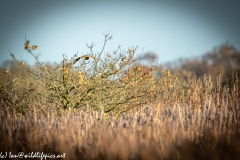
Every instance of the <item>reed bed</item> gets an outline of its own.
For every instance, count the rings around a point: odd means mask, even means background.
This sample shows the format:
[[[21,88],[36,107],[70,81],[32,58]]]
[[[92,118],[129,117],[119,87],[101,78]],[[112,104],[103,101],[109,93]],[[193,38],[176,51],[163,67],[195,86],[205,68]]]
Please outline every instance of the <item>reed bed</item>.
[[[108,120],[104,117],[104,112],[88,110],[76,112],[69,110],[64,116],[60,117],[55,116],[55,111],[49,112],[46,118],[37,118],[35,113],[20,117],[13,114],[15,112],[9,112],[6,106],[1,113],[1,129],[0,136],[1,141],[0,150],[3,152],[10,152],[14,153],[23,152],[26,154],[33,152],[40,152],[54,154],[66,154],[65,159],[107,159],[111,160],[116,159],[209,159],[239,159],[240,155],[240,108],[239,104],[232,106],[222,105],[217,107],[212,99],[207,99],[201,106],[193,110],[190,104],[176,104],[169,106],[161,107],[159,102],[158,106],[154,105],[146,105],[142,112],[137,112],[134,114],[123,113],[117,121],[110,113]]]

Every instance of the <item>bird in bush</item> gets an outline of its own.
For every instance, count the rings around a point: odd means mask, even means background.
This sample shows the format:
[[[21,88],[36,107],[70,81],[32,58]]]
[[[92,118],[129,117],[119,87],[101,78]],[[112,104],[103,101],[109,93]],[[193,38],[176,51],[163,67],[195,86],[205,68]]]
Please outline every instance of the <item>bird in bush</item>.
[[[32,50],[34,50],[39,46],[34,45],[32,46]]]
[[[90,56],[89,55],[85,55],[80,58],[84,60],[89,60]]]
[[[29,44],[25,44],[24,49],[27,50],[28,49],[32,47],[29,45]]]
[[[126,61],[126,57],[123,57],[122,60],[124,63]]]
[[[10,73],[7,69],[6,71],[2,72],[8,75],[10,75]]]
[[[27,39],[24,45],[24,49],[26,50],[32,47],[30,45],[29,43],[31,42],[28,40]]]
[[[90,56],[89,55],[85,55],[80,57],[79,57],[75,59],[72,63],[73,64],[74,64],[78,61],[80,60],[78,59],[89,60]]]
[[[24,62],[22,62],[24,61],[20,62],[20,64],[23,68],[24,65]]]

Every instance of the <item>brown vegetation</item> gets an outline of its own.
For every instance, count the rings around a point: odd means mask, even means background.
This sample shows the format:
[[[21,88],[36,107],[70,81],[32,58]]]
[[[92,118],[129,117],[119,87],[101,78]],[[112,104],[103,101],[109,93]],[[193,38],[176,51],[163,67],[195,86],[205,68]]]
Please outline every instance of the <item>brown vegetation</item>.
[[[69,60],[65,56],[62,64],[46,64],[39,61],[38,57],[33,52],[38,46],[30,47],[30,41],[26,41],[24,48],[35,58],[36,64],[32,67],[19,60],[11,53],[15,63],[11,62],[7,72],[12,74],[6,74],[6,68],[1,68],[2,75],[0,81],[0,152],[10,152],[14,153],[23,152],[27,154],[34,152],[42,152],[46,154],[61,154],[66,153],[65,159],[124,159],[211,159],[239,159],[240,155],[240,99],[238,74],[231,74],[228,85],[222,85],[221,79],[230,76],[224,69],[221,73],[221,77],[217,72],[213,75],[216,80],[211,77],[212,72],[203,73],[199,71],[193,74],[186,70],[187,65],[177,69],[173,72],[156,65],[144,65],[139,62],[144,59],[148,59],[153,62],[156,57],[152,54],[137,58],[133,58],[137,48],[130,48],[122,53],[118,53],[119,49],[112,54],[107,53],[102,56],[103,50],[99,55],[92,52],[93,45],[89,46],[91,53],[81,56],[76,55]],[[233,47],[226,46],[219,49],[220,57],[205,59],[204,66],[202,61],[197,61],[186,63],[193,67],[197,64],[203,67],[208,67],[209,71],[216,71],[211,67],[220,67],[219,63],[226,60],[222,56],[238,57]],[[229,58],[229,67],[236,72],[239,68],[234,59]],[[105,34],[105,42],[112,37]],[[208,57],[216,54],[208,54]],[[230,52],[231,48],[235,52]]]
[[[187,59],[181,59],[173,64],[174,63],[170,63],[166,66],[167,65],[164,65],[160,67],[167,68],[171,68],[175,75],[180,75],[186,79],[192,75],[193,73],[195,74],[197,78],[203,78],[205,74],[210,75],[215,78],[221,74],[221,85],[227,85],[225,84],[232,85],[228,82],[230,82],[233,75],[237,74],[239,78],[240,75],[240,51],[237,50],[234,46],[227,42],[215,48],[211,52],[204,54],[201,58]],[[213,79],[214,82],[216,82],[216,79]]]
[[[90,110],[81,110],[78,114],[71,111],[67,112],[64,116],[57,118],[54,112],[48,112],[47,117],[37,118],[34,114],[21,117],[9,114],[7,107],[1,114],[1,130],[0,134],[1,140],[0,150],[4,152],[11,152],[16,153],[22,151],[26,154],[33,152],[40,152],[56,154],[61,154],[66,153],[66,159],[162,159],[238,159],[240,151],[240,136],[239,131],[240,127],[239,122],[240,117],[239,106],[239,100],[235,99],[235,106],[226,105],[226,101],[219,106],[209,97],[195,110],[191,110],[191,104],[177,104],[169,106],[153,105],[144,106],[143,112],[137,112],[133,114],[122,114],[119,120],[114,120],[111,114],[108,121],[104,121],[104,113]]]

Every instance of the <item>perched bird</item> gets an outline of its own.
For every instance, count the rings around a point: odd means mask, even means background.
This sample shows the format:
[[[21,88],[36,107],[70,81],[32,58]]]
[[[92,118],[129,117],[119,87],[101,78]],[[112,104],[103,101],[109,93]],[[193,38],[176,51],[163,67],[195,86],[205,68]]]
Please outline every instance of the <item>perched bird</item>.
[[[7,69],[6,71],[2,72],[8,75],[10,75],[10,73]]]
[[[34,45],[32,46],[32,50],[34,50],[39,46]]]
[[[124,63],[126,61],[126,57],[123,57],[122,60]]]
[[[24,66],[24,62],[22,60],[20,63],[21,66]]]
[[[90,56],[89,55],[85,55],[80,58],[84,60],[89,60]]]
[[[86,55],[79,57],[74,60],[73,63],[74,64],[81,59],[85,60],[89,60],[90,56],[89,55]]]
[[[32,47],[30,45],[29,43],[31,42],[28,40],[27,39],[24,45],[24,49],[26,50]]]
[[[32,47],[29,45],[29,44],[25,44],[24,49],[27,50],[28,49]]]

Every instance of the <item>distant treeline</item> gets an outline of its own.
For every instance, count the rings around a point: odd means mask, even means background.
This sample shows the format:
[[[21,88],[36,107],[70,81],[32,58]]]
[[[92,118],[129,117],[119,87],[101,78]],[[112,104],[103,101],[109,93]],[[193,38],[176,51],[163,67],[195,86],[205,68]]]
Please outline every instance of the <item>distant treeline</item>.
[[[238,78],[240,74],[240,51],[236,49],[237,48],[227,42],[215,48],[212,51],[202,55],[200,58],[188,59],[180,59],[176,62],[171,62],[164,64],[159,65],[160,68],[169,69],[176,75],[180,77],[185,79],[189,77],[193,74],[195,74],[197,78],[203,78],[205,74],[207,75],[211,75],[213,81],[216,81],[216,77],[218,77],[221,73],[221,77],[220,77],[222,85],[228,84],[230,88],[231,86],[230,82],[232,78],[232,75],[234,75],[238,74]]]

